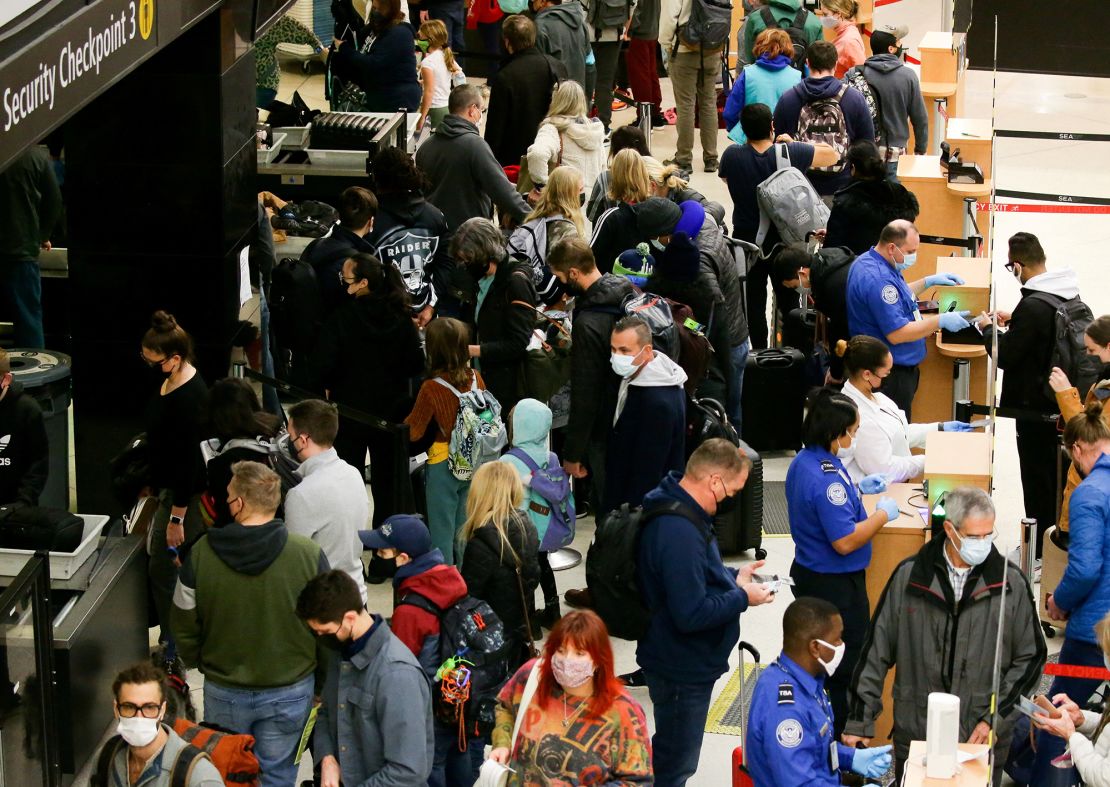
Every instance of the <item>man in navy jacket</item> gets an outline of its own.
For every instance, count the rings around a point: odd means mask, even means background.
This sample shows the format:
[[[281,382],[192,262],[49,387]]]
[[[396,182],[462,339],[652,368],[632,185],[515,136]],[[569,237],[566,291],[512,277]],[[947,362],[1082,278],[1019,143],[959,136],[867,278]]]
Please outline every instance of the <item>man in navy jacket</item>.
[[[665,355],[654,351],[650,328],[644,320],[634,315],[617,320],[612,333],[610,365],[621,381],[607,449],[603,511],[613,511],[626,502],[633,507],[641,505],[644,497],[668,472],[681,472],[684,466],[685,430],[685,393],[683,387],[688,377],[679,365]]]
[[[844,143],[844,153],[852,142],[863,139],[875,140],[874,124],[865,99],[856,89],[846,85],[834,76],[837,59],[836,47],[828,41],[817,41],[807,49],[807,61],[810,71],[809,76],[782,95],[774,109],[773,124],[778,134],[794,137],[798,129],[800,114],[804,106],[820,99],[834,99],[839,95],[848,139]],[[818,193],[823,196],[832,195],[850,182],[850,168],[841,160],[842,171],[829,173],[809,170],[805,173]]]
[[[723,439],[707,439],[691,456],[682,475],[673,471],[644,498],[644,509],[681,505],[681,512],[663,514],[649,520],[642,528],[638,556],[637,579],[645,605],[652,613],[648,630],[638,644],[637,659],[644,672],[654,708],[653,758],[656,787],[680,787],[696,773],[713,684],[728,668],[729,655],[739,639],[739,615],[750,607],[773,601],[773,593],[764,585],[752,582],[752,573],[764,564],[759,560],[738,570],[724,566],[713,530],[713,517],[734,507],[750,471],[750,462],[738,447]]]

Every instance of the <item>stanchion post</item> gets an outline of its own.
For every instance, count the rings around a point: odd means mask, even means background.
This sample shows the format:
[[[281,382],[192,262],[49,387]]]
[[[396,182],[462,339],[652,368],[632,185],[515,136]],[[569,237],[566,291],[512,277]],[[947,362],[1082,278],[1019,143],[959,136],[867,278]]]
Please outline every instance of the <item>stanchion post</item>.
[[[968,239],[977,238],[978,242],[973,245],[969,243],[964,252],[964,256],[971,257],[976,257],[982,241],[982,237],[977,226],[976,213],[976,199],[973,197],[965,197],[963,200],[965,205],[964,222],[964,237]]]
[[[958,420],[961,410],[961,403],[970,400],[970,360],[965,358],[954,359],[953,366],[953,419]]]
[[[638,113],[638,125],[644,136],[649,150],[651,149],[652,125],[652,115],[653,105],[649,102],[637,102],[636,105]]]
[[[1022,518],[1021,522],[1022,532],[1023,567],[1030,583],[1034,582],[1033,581],[1036,563],[1037,520],[1030,518]]]
[[[946,103],[946,99],[942,97],[938,97],[934,99],[934,112],[933,137],[931,141],[932,155],[941,155],[941,150],[940,146],[946,135],[946,128],[945,113],[942,108]]]

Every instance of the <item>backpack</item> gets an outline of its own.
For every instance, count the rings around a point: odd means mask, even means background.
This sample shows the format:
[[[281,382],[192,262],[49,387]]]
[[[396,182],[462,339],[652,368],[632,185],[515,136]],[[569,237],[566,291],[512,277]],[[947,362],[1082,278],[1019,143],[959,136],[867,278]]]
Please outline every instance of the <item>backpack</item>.
[[[112,764],[119,752],[128,748],[120,735],[114,735],[106,741],[98,756],[95,770],[89,780],[90,787],[113,787],[112,772]],[[199,760],[206,759],[211,760],[210,756],[196,746],[188,745],[180,750],[171,769],[170,782],[171,787],[188,787],[194,767]]]
[[[685,45],[692,48],[698,48],[704,51],[714,51],[724,46],[730,34],[732,7],[730,0],[692,0],[691,11],[687,22],[678,29],[678,36]]]
[[[276,212],[271,219],[271,226],[275,229],[281,229],[294,236],[318,238],[328,234],[339,219],[338,211],[328,204],[313,200],[305,200],[298,203],[290,202]]]
[[[783,29],[789,36],[794,48],[794,54],[792,60],[792,67],[804,73],[809,41],[804,29],[810,13],[803,7],[798,10],[794,18],[787,27],[783,28],[779,23],[770,7],[765,5],[759,10],[766,29]]]
[[[273,332],[277,345],[281,350],[296,353],[307,353],[312,350],[318,329],[323,317],[321,294],[314,267],[302,258],[282,258],[273,269],[268,300]]]
[[[571,223],[568,219],[557,217],[541,217],[521,224],[510,234],[507,246],[508,254],[530,265],[532,269],[532,279],[539,297],[544,304],[550,305],[559,299],[565,291],[546,263],[546,257],[549,249],[548,232],[548,223],[559,222]]]
[[[196,763],[202,759],[211,761],[226,783],[251,787],[257,787],[260,779],[260,768],[257,758],[253,753],[254,737],[246,734],[237,734],[201,725],[179,718],[172,725],[173,729],[188,745],[181,749],[171,769],[170,782],[171,787],[188,787]],[[113,761],[122,746],[126,749],[126,744],[119,735],[114,735],[106,742],[99,755],[95,771],[90,780],[91,787],[111,787],[110,775]]]
[[[841,104],[842,99],[850,86],[843,83],[835,97],[814,100],[803,105],[799,114],[796,141],[806,142],[811,144],[824,143],[832,147],[838,154],[838,160],[835,164],[824,167],[810,167],[810,171],[835,174],[842,171],[845,165],[845,156],[850,143],[845,117]]]
[[[877,90],[873,88],[865,76],[864,71],[866,63],[860,66],[855,66],[847,71],[844,78],[844,83],[858,91],[863,97],[866,103],[873,122],[876,146],[881,144],[883,136],[882,111],[881,98]]]
[[[143,488],[151,485],[150,451],[145,432],[138,434],[131,438],[120,452],[110,460],[109,469],[112,492],[117,502],[122,506],[129,509],[134,506]]]
[[[686,518],[700,530],[704,529],[699,516],[681,503],[673,502],[666,505],[646,510],[642,507],[632,508],[626,503],[600,520],[596,527],[594,538],[587,552],[586,567],[586,578],[594,610],[606,624],[610,635],[626,640],[640,640],[646,632],[652,613],[645,607],[637,581],[637,570],[640,532],[645,524],[660,515],[677,514]],[[708,543],[712,533],[711,529],[705,536]]]
[[[528,467],[532,474],[528,487],[544,500],[548,505],[542,508],[534,501],[530,502],[528,508],[541,516],[548,515],[548,523],[539,547],[541,551],[552,552],[570,544],[574,537],[576,517],[575,504],[570,479],[564,470],[556,454],[550,453],[545,467],[540,468],[523,449],[513,448],[507,453],[521,461]]]
[[[595,32],[595,37],[599,38],[602,31],[610,29],[618,29],[623,30],[631,15],[630,3],[625,0],[588,0],[587,21]]]
[[[468,392],[462,393],[440,378],[433,378],[436,382],[454,393],[459,401],[459,405],[455,424],[449,439],[448,465],[455,479],[469,481],[477,469],[483,464],[497,459],[507,442],[506,430],[500,414],[501,405],[490,391],[478,389],[476,376]]]
[[[281,483],[281,493],[283,501],[289,490],[301,483],[302,477],[297,471],[301,463],[295,458],[289,444],[289,435],[283,431],[278,437],[270,438],[259,436],[252,438],[235,438],[221,444],[217,437],[201,442],[200,447],[203,461],[206,465],[212,459],[228,450],[243,448],[257,452],[260,456],[259,461],[265,464],[279,476]]]
[[[760,222],[755,243],[762,247],[772,221],[784,243],[805,242],[808,233],[824,228],[828,221],[830,210],[821,199],[808,178],[790,163],[789,150],[786,143],[775,145],[776,153],[775,160],[776,170],[756,187],[757,204],[760,210]]]
[[[719,438],[726,440],[739,447],[740,442],[739,435],[728,419],[723,405],[717,400],[710,398],[699,398],[691,396],[687,398],[686,411],[686,434],[685,447],[687,459],[701,444],[710,439]]]
[[[439,721],[459,729],[460,750],[465,750],[467,740],[476,737],[487,737],[494,727],[497,695],[513,672],[510,660],[515,644],[509,640],[504,625],[487,602],[467,595],[448,607],[441,608],[426,597],[413,591],[406,591],[396,604],[415,606],[436,616],[440,624],[438,658],[440,666],[434,677],[432,705],[434,715]]]
[[[1066,300],[1058,296],[1042,292],[1032,292],[1029,297],[1038,299],[1054,308],[1053,344],[1049,366],[1045,371],[1043,390],[1050,401],[1055,401],[1055,394],[1046,380],[1052,367],[1058,367],[1066,373],[1069,380],[1078,390],[1080,401],[1084,400],[1089,390],[1099,379],[1101,364],[1096,356],[1088,355],[1085,350],[1084,337],[1086,329],[1093,320],[1093,312],[1078,296]]]

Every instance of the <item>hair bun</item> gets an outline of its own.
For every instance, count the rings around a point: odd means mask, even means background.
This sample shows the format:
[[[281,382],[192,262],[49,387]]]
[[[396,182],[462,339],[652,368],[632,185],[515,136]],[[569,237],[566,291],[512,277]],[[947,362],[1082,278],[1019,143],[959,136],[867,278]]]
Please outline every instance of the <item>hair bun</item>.
[[[178,324],[173,315],[163,310],[158,310],[152,315],[151,322],[151,326],[155,331],[165,333],[174,331],[178,328]]]
[[[848,347],[848,343],[845,339],[841,339],[836,342],[834,350],[836,356],[843,358],[847,351]]]
[[[1102,420],[1104,407],[1103,403],[1099,401],[1092,401],[1085,406],[1085,417],[1090,420]]]

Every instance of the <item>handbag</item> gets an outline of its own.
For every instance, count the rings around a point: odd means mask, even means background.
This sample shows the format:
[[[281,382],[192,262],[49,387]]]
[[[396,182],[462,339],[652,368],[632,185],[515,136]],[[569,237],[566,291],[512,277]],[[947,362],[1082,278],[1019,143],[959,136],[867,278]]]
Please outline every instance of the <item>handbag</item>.
[[[523,306],[532,310],[537,316],[538,329],[534,332],[540,340],[540,347],[528,350],[522,368],[522,380],[521,391],[525,397],[547,402],[571,377],[571,333],[562,323],[526,301],[514,300],[510,304]],[[539,335],[541,328],[544,335]]]
[[[530,673],[518,707],[509,749],[510,753],[510,761],[515,750],[521,724],[537,688],[543,661],[537,660]],[[488,758],[483,763],[473,787],[507,787],[510,771],[509,767]]]
[[[67,553],[73,553],[81,542],[84,531],[84,519],[65,510],[35,506],[7,505],[0,507],[0,548]]]

